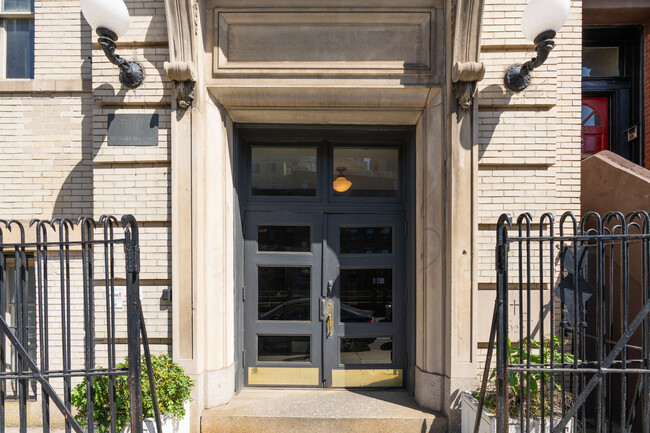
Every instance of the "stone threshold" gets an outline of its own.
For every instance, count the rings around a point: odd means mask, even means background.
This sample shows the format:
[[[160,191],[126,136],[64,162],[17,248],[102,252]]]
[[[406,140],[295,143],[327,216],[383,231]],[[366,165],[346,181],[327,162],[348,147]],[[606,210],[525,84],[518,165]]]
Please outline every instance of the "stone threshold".
[[[255,389],[247,388],[226,405],[207,410],[203,414],[201,421],[201,433],[241,433],[246,432],[285,433],[359,433],[363,432],[384,433],[402,432],[407,433],[441,433],[447,431],[447,418],[421,409],[405,390],[308,390],[286,389]]]

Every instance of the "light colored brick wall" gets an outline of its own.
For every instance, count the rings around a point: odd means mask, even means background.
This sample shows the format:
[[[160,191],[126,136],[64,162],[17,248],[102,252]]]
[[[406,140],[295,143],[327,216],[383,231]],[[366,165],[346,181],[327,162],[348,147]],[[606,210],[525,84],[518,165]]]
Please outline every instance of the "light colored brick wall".
[[[170,217],[170,170],[168,166],[162,165],[140,164],[107,164],[95,167],[93,177],[94,181],[93,186],[94,212],[96,219],[105,214],[121,215],[129,213],[134,215],[138,221],[168,221]]]
[[[170,172],[171,86],[164,73],[163,64],[168,58],[164,0],[136,1],[125,0],[131,19],[129,30],[118,42],[119,54],[127,59],[139,62],[144,69],[145,79],[139,88],[126,90],[119,82],[119,70],[109,62],[95,43],[92,50],[92,92],[94,104],[90,113],[93,125],[90,143],[93,150],[93,214],[95,218],[107,213],[117,215],[132,213],[140,223],[141,265],[141,292],[144,312],[149,336],[155,343],[152,347],[152,353],[171,352],[171,302],[161,300],[162,290],[171,286],[171,211]],[[107,138],[108,116],[114,114],[159,114],[158,146],[109,146]],[[126,311],[118,313],[116,319],[120,338],[125,338]],[[127,348],[123,343],[118,349],[118,361],[126,356]],[[105,333],[105,321],[100,327],[99,322],[106,318],[105,314],[98,318],[98,331]],[[123,250],[116,252],[116,261],[123,262]],[[116,271],[116,277],[123,278],[123,268]],[[103,273],[103,262],[95,270]],[[100,293],[101,303],[105,303],[104,295]]]
[[[92,211],[92,149],[90,145],[92,134],[91,112],[93,107],[89,94],[0,94],[0,196],[0,206],[2,218],[15,218],[19,219],[73,217]]]
[[[35,71],[35,78],[78,80],[90,78],[91,37],[88,26],[80,13],[80,0],[34,0],[35,24]]]
[[[558,216],[567,211],[580,212],[580,156],[581,48],[582,41],[581,0],[572,0],[570,17],[555,39],[556,45],[545,64],[532,72],[531,85],[521,93],[513,93],[503,86],[503,77],[506,69],[512,64],[524,62],[534,56],[534,46],[525,40],[519,24],[526,0],[486,0],[481,43],[481,59],[486,65],[487,73],[479,88],[479,168],[477,177],[478,197],[477,215],[478,227],[477,251],[478,283],[482,296],[494,298],[495,283],[494,256],[496,222],[501,213],[506,212],[516,217],[523,212],[530,212],[537,223],[543,213],[549,211]],[[482,371],[489,332],[481,332],[478,343],[479,377]],[[538,252],[533,252],[533,272],[537,263]],[[481,314],[488,327],[491,309],[489,313]],[[539,231],[539,226],[535,223],[532,230]],[[516,268],[516,259],[509,262]]]
[[[126,59],[141,62],[146,75],[143,85],[135,90],[124,90],[118,80],[119,69],[108,61],[96,42],[96,36],[81,14],[80,0],[35,0],[35,78],[25,82],[0,82],[0,218],[14,218],[27,222],[32,218],[46,219],[86,215],[98,218],[103,214],[134,214],[140,223],[141,257],[141,294],[146,323],[153,353],[171,353],[171,303],[161,299],[162,290],[171,287],[170,166],[171,90],[163,69],[163,62],[168,59],[164,0],[126,1],[131,17],[130,29],[118,42],[118,53]],[[116,114],[159,114],[158,146],[153,147],[131,146],[107,146],[107,115]],[[71,283],[73,367],[83,368],[83,300],[80,252],[72,253]],[[49,269],[50,350],[51,368],[61,367],[60,271],[57,254]],[[100,340],[106,336],[106,299],[103,286],[98,285],[95,292],[96,320],[95,337]],[[126,355],[126,306],[116,314],[118,346],[117,361],[122,361]],[[124,287],[124,257],[122,246],[115,249],[116,286]],[[103,281],[103,251],[97,251],[95,271],[98,284]],[[107,346],[99,341],[95,363],[106,367]],[[62,380],[54,380],[56,390],[62,391]],[[116,230],[116,236],[123,236],[122,230]],[[59,236],[51,232],[50,238]]]

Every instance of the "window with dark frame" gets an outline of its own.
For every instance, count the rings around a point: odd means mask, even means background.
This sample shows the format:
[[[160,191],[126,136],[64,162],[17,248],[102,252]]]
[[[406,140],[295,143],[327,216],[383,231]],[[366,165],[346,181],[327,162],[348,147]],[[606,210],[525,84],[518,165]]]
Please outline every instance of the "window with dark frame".
[[[0,0],[0,79],[29,79],[34,78],[34,23],[33,0]]]

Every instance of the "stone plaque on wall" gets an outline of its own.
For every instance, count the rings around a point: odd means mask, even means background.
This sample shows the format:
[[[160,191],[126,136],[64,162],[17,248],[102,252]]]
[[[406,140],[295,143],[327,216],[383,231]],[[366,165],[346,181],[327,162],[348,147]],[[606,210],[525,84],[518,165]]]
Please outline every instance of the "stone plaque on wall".
[[[107,142],[109,146],[158,146],[158,138],[159,118],[158,114],[108,114]]]

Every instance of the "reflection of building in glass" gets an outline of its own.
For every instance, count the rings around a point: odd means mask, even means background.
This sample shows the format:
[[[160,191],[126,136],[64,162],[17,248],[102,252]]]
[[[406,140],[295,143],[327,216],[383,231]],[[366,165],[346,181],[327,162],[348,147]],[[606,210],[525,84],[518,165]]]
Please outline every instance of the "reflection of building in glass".
[[[390,197],[396,197],[399,183],[399,150],[395,148],[334,148],[334,167],[345,167],[345,177],[352,182],[352,187],[345,193],[338,193],[334,195]]]
[[[311,196],[316,194],[316,148],[264,147],[252,147],[252,195],[288,195]],[[260,173],[260,167],[265,167],[264,171]]]

